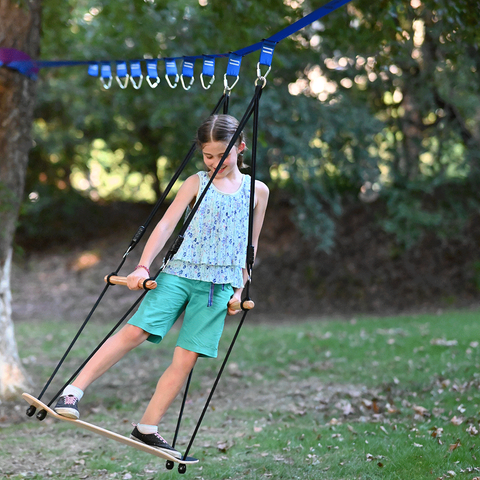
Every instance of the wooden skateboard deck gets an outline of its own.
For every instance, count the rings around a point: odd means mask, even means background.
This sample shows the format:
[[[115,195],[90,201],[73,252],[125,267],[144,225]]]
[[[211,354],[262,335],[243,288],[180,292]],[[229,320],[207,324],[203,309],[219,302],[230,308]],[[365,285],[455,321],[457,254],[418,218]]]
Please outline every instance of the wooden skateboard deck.
[[[179,459],[169,454],[150,446],[116,433],[97,426],[80,420],[73,419],[60,415],[36,398],[27,393],[23,393],[22,396],[29,404],[40,410],[44,410],[53,417],[59,420],[69,422],[80,428],[82,428],[111,439],[123,444],[128,445],[136,449],[156,456],[168,460],[181,464],[193,464],[199,462],[199,460],[193,457],[188,457],[185,459]]]

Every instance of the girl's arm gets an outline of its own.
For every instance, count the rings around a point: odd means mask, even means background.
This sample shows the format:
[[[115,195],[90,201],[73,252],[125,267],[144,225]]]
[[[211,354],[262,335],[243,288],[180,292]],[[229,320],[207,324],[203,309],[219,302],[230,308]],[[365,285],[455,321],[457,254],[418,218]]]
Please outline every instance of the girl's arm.
[[[152,232],[144,248],[138,265],[144,266],[149,269],[154,260],[163,248],[173,232],[177,224],[182,217],[188,205],[190,205],[197,196],[199,185],[199,179],[198,175],[192,175],[183,183],[173,201],[165,213]],[[127,277],[127,284],[129,289],[134,290],[139,290],[138,285],[139,281],[151,277],[145,268],[138,268]]]
[[[259,237],[263,224],[269,196],[269,188],[262,182],[255,180],[255,197],[256,201],[254,211],[252,238],[252,243],[254,247],[254,260],[257,253]],[[243,288],[234,289],[234,293],[229,302],[229,305],[235,301],[241,301],[241,299]],[[243,270],[243,274],[244,286],[248,279],[248,273],[246,267]],[[232,310],[229,306],[228,313],[229,315],[233,315],[239,312],[238,310]]]

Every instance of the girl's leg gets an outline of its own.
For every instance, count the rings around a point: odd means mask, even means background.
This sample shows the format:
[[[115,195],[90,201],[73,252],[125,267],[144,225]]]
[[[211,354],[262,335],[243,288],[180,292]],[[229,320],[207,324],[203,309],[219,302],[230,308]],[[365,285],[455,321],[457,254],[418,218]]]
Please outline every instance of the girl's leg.
[[[176,346],[171,365],[167,368],[159,380],[154,394],[149,403],[140,423],[147,425],[158,425],[158,424],[168,408],[180,391],[195,364],[199,354]]]
[[[94,381],[120,360],[124,355],[134,348],[142,343],[148,338],[149,334],[140,328],[127,323],[120,331],[106,341],[85,366],[74,381],[72,385],[79,388],[83,391]]]

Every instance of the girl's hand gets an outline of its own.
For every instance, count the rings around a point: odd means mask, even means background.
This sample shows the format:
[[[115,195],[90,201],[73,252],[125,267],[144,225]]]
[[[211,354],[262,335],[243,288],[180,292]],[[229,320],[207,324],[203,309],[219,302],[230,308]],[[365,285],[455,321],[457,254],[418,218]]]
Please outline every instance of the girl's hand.
[[[230,315],[235,315],[242,311],[242,310],[233,309],[231,306],[233,303],[240,302],[240,304],[242,300],[241,295],[241,290],[239,291],[234,293],[228,303],[228,309],[227,314]]]
[[[144,282],[143,281],[149,278],[147,271],[142,268],[138,268],[131,273],[127,276],[127,285],[130,290],[140,290],[141,286],[138,285]]]

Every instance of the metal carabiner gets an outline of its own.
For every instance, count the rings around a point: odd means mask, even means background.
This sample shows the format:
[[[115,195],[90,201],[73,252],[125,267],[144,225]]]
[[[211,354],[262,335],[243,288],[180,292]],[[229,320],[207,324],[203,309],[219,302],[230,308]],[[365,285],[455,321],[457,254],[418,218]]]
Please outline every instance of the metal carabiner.
[[[203,89],[207,90],[211,87],[214,82],[215,79],[215,75],[211,76],[210,82],[209,82],[207,86],[205,86],[204,80],[204,76],[202,72],[200,75],[200,78]]]
[[[258,77],[257,78],[255,81],[255,85],[256,87],[259,83],[259,81],[261,81],[263,82],[262,89],[265,87],[267,82],[266,77],[262,76]]]
[[[271,70],[271,66],[269,66],[266,72],[262,76],[261,70],[261,66],[259,61],[257,64],[257,79],[262,79],[262,80],[266,79],[267,76]]]
[[[185,86],[184,80],[184,76],[182,73],[180,76],[181,83],[184,90],[189,90],[193,84],[194,82],[194,76],[190,77],[190,81],[189,85]]]
[[[172,89],[176,88],[178,84],[179,79],[179,75],[177,73],[175,77],[175,82],[176,83],[172,84],[168,75],[169,74],[165,74],[165,77],[167,82]]]
[[[101,77],[101,81],[103,86],[106,90],[110,89],[113,80],[113,76],[110,75],[110,77]],[[105,80],[108,78],[108,82],[107,84]]]
[[[228,84],[228,80],[226,72],[224,75],[224,82],[225,92],[229,92],[232,90],[239,80],[239,76],[238,74],[234,82],[230,87]]]
[[[129,74],[122,78],[125,78],[123,84],[118,75],[115,77],[117,82],[121,89],[126,89],[128,85],[129,78]]]
[[[147,82],[151,88],[156,88],[160,83],[160,79],[158,75],[155,80],[156,81],[153,81],[150,79],[154,77],[151,77],[147,76],[146,78]]]
[[[137,84],[133,76],[130,76],[130,80],[132,84],[133,87],[138,90],[141,86],[143,81],[143,75],[139,76],[141,77],[137,77],[135,78],[139,78],[139,83]]]

